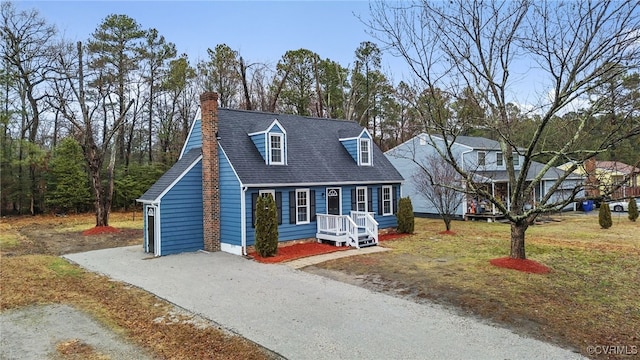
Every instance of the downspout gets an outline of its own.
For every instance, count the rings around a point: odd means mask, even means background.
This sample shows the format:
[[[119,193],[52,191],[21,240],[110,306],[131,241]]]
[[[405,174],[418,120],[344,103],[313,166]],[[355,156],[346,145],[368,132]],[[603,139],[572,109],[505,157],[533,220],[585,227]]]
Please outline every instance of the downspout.
[[[241,200],[240,198],[241,206],[241,251],[243,256],[247,256],[246,235],[246,192],[248,188],[242,185],[241,190]]]

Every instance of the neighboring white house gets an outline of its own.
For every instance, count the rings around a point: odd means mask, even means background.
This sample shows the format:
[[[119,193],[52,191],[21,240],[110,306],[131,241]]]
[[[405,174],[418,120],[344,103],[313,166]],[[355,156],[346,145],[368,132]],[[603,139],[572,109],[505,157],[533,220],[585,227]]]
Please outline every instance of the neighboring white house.
[[[466,171],[473,173],[475,182],[487,187],[488,191],[501,200],[509,208],[509,198],[511,194],[511,186],[509,182],[505,164],[505,159],[498,142],[490,139],[479,137],[458,136],[452,145],[451,150],[453,155]],[[386,152],[386,156],[406,180],[402,187],[402,194],[411,198],[414,211],[418,216],[423,215],[438,214],[437,210],[418,192],[412,178],[421,171],[419,164],[423,164],[426,158],[437,153],[436,148],[444,150],[445,146],[442,137],[432,136],[422,133]],[[457,217],[466,218],[471,215],[478,216],[484,215],[489,216],[499,215],[497,209],[492,205],[483,199],[468,195],[456,211]],[[564,175],[564,171],[554,167],[550,169],[543,175],[542,179],[531,195],[527,206],[536,206],[542,197],[546,195],[558,178]],[[550,202],[568,198],[571,194],[575,187],[583,183],[583,177],[571,174],[564,182],[562,186],[552,195]],[[532,181],[542,170],[544,165],[533,161],[527,175],[527,180]],[[514,152],[514,166],[517,173],[523,161],[523,157]],[[565,210],[575,210],[575,203],[565,208]]]

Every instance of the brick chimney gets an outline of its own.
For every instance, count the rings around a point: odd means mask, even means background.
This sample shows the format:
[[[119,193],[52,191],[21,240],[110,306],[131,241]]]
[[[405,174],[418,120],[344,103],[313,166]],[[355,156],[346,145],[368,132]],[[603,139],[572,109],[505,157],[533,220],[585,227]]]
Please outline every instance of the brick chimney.
[[[218,131],[218,94],[214,92],[205,92],[200,97],[201,109],[202,157],[202,182],[203,204],[203,224],[204,250],[212,252],[220,251],[220,200],[219,177],[219,162],[217,149],[218,145],[217,135]]]
[[[596,158],[592,157],[584,161],[584,167],[586,174],[587,178],[586,187],[586,196],[599,196],[600,194],[599,183],[596,171],[597,171]]]

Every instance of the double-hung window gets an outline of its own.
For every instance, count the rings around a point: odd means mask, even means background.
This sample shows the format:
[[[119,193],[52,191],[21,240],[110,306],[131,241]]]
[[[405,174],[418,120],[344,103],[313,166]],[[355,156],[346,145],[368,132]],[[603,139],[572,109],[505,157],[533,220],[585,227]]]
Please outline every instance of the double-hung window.
[[[393,197],[392,186],[383,186],[382,189],[382,206],[383,214],[381,215],[392,215],[393,213]]]
[[[514,167],[516,167],[520,166],[520,161],[519,154],[517,153],[513,153],[513,163]]]
[[[500,167],[503,166],[504,162],[503,157],[503,153],[501,152],[497,152],[496,155],[496,166]]]
[[[356,190],[356,205],[357,211],[365,212],[368,211],[367,208],[367,188],[365,187],[357,187]]]
[[[296,224],[310,223],[309,216],[310,211],[309,206],[309,190],[296,190]]]
[[[285,161],[284,160],[284,135],[279,133],[269,133],[269,148],[270,164],[277,165],[284,165]]]
[[[486,160],[486,152],[482,151],[478,151],[480,152],[477,152],[477,160],[478,166],[485,166]]]
[[[360,139],[359,142],[360,164],[361,165],[371,165],[371,141],[368,139]]]
[[[270,193],[275,201],[275,190],[271,189],[269,190],[259,190],[259,195],[262,197],[267,197]]]

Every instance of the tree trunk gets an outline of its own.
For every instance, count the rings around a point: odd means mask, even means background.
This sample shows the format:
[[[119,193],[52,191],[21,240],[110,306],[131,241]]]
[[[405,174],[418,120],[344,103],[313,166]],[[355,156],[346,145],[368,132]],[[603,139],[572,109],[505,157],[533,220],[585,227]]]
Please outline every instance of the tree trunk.
[[[96,226],[108,226],[108,217],[105,217],[105,213],[107,213],[107,209],[105,209],[103,197],[103,191],[101,178],[100,173],[100,165],[96,158],[89,160],[89,168],[91,180],[92,189],[94,193],[94,207],[96,215]]]
[[[526,259],[525,250],[525,233],[528,227],[528,223],[524,220],[516,222],[511,223],[511,245],[510,258],[519,259]]]
[[[451,227],[451,218],[450,218],[446,216],[442,218],[445,224],[446,231],[450,231]]]
[[[246,69],[243,58],[241,56],[239,60],[240,68],[240,73],[242,81],[244,97],[245,99],[245,110],[253,110],[252,107],[247,81]]]

